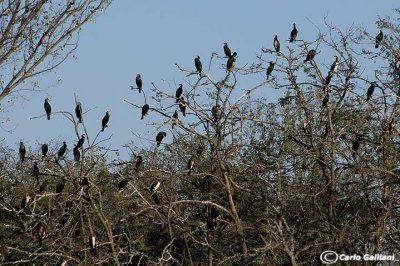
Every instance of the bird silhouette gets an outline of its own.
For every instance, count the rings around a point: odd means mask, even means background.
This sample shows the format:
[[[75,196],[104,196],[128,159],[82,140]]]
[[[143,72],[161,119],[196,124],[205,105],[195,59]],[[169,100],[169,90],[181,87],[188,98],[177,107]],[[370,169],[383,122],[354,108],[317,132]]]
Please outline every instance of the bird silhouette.
[[[223,49],[224,49],[225,56],[228,58],[230,58],[232,54],[230,48],[229,48],[227,43],[224,43]]]
[[[156,135],[156,139],[157,147],[159,147],[164,137],[166,137],[167,133],[166,135],[166,132],[160,132]]]
[[[197,56],[194,61],[195,62],[195,66],[197,71],[199,74],[199,76],[201,76],[202,68],[202,64],[200,60],[200,56]]]
[[[293,28],[290,35],[290,42],[294,42],[297,36],[298,32],[297,27],[296,29],[296,25],[297,24],[293,23]]]
[[[274,38],[273,44],[275,51],[279,53],[280,51],[280,43],[278,39],[278,37],[276,34]]]
[[[139,74],[137,74],[136,79],[136,85],[139,91],[140,94],[142,90],[142,82],[141,75]]]
[[[141,120],[143,120],[144,116],[146,116],[148,113],[149,109],[149,105],[148,104],[144,104],[146,105],[143,105],[141,115],[142,113]]]
[[[380,30],[379,34],[376,36],[375,41],[375,48],[379,48],[379,45],[382,43],[384,35],[383,34],[382,30]]]
[[[47,119],[50,120],[51,112],[51,106],[49,102],[49,100],[50,99],[46,98],[44,104],[44,108],[47,115]]]
[[[108,127],[107,125],[109,121],[110,115],[108,110],[102,120],[102,127],[101,131],[104,131],[105,128]]]
[[[81,104],[82,103],[78,102],[75,109],[75,113],[78,120],[78,123],[82,123],[82,109]]]

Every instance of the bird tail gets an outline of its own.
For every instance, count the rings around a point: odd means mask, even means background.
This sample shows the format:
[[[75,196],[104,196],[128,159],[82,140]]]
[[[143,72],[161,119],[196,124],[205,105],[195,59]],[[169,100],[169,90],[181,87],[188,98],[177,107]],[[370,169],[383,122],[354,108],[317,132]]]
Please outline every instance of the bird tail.
[[[103,132],[105,128],[106,127],[102,127],[101,131]]]
[[[82,119],[81,118],[77,121],[80,123],[82,123]]]
[[[50,114],[47,114],[47,119],[50,120]]]
[[[143,120],[144,116],[142,114],[141,120]]]
[[[379,48],[379,44],[377,44],[376,43],[375,48]]]
[[[292,37],[289,42],[292,43],[293,41]]]
[[[307,60],[304,60],[304,64],[305,63],[309,60],[305,59]]]
[[[160,142],[157,142],[157,147],[161,146],[160,145]]]

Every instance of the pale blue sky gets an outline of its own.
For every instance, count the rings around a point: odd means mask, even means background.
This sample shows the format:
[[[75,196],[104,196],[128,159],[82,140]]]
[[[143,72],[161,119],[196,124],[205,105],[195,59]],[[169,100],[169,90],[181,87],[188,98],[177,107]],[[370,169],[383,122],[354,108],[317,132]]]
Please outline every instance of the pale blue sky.
[[[39,93],[27,93],[29,100],[18,100],[6,115],[12,120],[4,126],[9,129],[14,129],[12,133],[1,130],[0,136],[5,137],[5,143],[17,149],[20,140],[36,148],[37,142],[42,143],[50,139],[65,140],[70,148],[76,142],[73,129],[64,117],[55,114],[49,122],[45,118],[30,120],[30,117],[44,114],[43,102],[46,97],[50,98],[53,110],[65,110],[74,111],[74,92],[78,95],[85,110],[95,108],[84,117],[92,139],[101,127],[101,120],[106,110],[111,110],[110,121],[103,138],[113,134],[113,139],[107,143],[114,149],[119,149],[126,160],[127,150],[121,146],[134,139],[139,146],[153,144],[146,141],[141,142],[134,138],[131,132],[137,132],[154,140],[156,133],[153,127],[144,126],[160,116],[153,114],[141,121],[139,110],[134,109],[123,101],[125,99],[143,106],[143,100],[136,91],[129,90],[129,86],[134,84],[135,75],[141,72],[144,84],[144,89],[148,91],[152,81],[173,92],[177,89],[174,84],[185,83],[186,77],[175,68],[175,62],[187,68],[193,68],[193,60],[196,54],[207,60],[213,52],[223,53],[222,46],[224,42],[228,42],[231,48],[239,53],[238,64],[257,61],[255,55],[260,52],[260,47],[271,47],[274,35],[278,34],[284,47],[292,27],[292,23],[296,21],[301,39],[313,39],[318,32],[308,20],[323,28],[324,15],[336,26],[345,29],[353,25],[366,27],[374,36],[378,31],[375,24],[378,15],[384,16],[393,14],[392,10],[398,7],[398,1],[268,1],[189,1],[179,0],[163,1],[149,0],[145,1],[115,0],[108,10],[93,23],[86,25],[82,31],[76,60],[70,59],[53,73],[39,78],[44,85],[62,78],[61,84]],[[277,91],[268,91],[267,93],[277,94]],[[162,80],[170,81],[171,86],[164,82]],[[171,141],[169,134],[167,142]]]

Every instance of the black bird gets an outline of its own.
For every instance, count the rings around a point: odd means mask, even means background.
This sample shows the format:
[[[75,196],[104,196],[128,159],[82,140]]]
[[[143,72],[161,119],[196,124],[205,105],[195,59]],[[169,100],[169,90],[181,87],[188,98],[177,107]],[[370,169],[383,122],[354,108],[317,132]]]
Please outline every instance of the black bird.
[[[143,163],[143,159],[142,156],[138,155],[140,156],[137,156],[137,159],[135,165],[135,170],[136,172],[139,171],[139,170]]]
[[[226,72],[232,71],[235,65],[237,53],[235,51],[230,58],[229,56],[229,58],[227,62],[227,67]]]
[[[188,175],[193,171],[195,163],[195,159],[194,156],[191,156],[189,160],[188,161],[187,165]]]
[[[371,82],[371,83],[367,91],[367,101],[370,100],[370,99],[374,92],[375,87],[377,87],[377,83],[375,82]]]
[[[178,117],[178,113],[176,110],[172,116],[172,130],[176,124],[177,124],[179,120],[178,118],[179,116]]]
[[[181,84],[179,84],[179,86],[176,91],[175,98],[176,96],[176,103],[178,103],[181,96],[182,96],[183,92],[183,85]]]
[[[333,76],[330,75],[331,71],[325,78],[324,85],[327,86],[328,86],[331,80],[331,77]]]
[[[161,203],[161,201],[159,197],[155,192],[152,196],[153,200],[156,205],[160,205]]]
[[[144,116],[146,116],[148,113],[149,109],[149,105],[148,104],[144,104],[146,105],[143,105],[142,109],[142,113],[141,120],[143,120]]]
[[[218,104],[217,106],[213,106],[211,110],[211,112],[215,122],[220,118],[220,112]]]
[[[81,180],[80,184],[83,188],[84,187],[88,188],[90,185],[88,178],[86,176]]]
[[[229,48],[227,43],[224,43],[224,47],[222,48],[224,48],[224,52],[226,57],[230,58],[232,55],[230,48]]]
[[[136,79],[136,84],[139,91],[140,94],[142,90],[142,82],[141,75],[139,74],[137,74]]]
[[[45,192],[48,184],[49,182],[50,181],[46,178],[42,183],[39,188],[38,192],[41,194]]]
[[[48,151],[48,145],[46,144],[42,144],[42,156],[45,157],[47,155]]]
[[[159,187],[160,187],[161,183],[161,182],[157,180],[153,182],[150,187],[150,191],[152,194],[156,192]]]
[[[166,132],[159,132],[156,136],[157,147],[159,147],[164,137],[166,137],[167,133],[166,135]]]
[[[276,34],[274,38],[273,44],[275,51],[279,53],[280,51],[280,43]]]
[[[214,220],[215,219],[220,215],[220,213],[218,209],[214,206],[213,205],[210,209],[210,218]]]
[[[379,33],[376,37],[375,40],[376,41],[375,48],[379,48],[379,46],[383,40],[383,36],[384,38],[383,33],[381,29]]]
[[[129,179],[127,178],[125,178],[121,180],[118,184],[118,190],[120,190],[126,186],[129,182]]]
[[[269,65],[266,72],[267,78],[268,80],[269,78],[269,77],[271,74],[274,68],[275,62],[271,61],[270,60]]]
[[[305,64],[308,60],[309,61],[313,60],[316,54],[316,50],[312,49],[308,52],[308,53],[304,62]]]
[[[186,104],[184,100],[184,97],[181,97],[179,103],[180,101],[179,106],[179,108],[185,118],[186,114]]]
[[[325,107],[326,107],[329,101],[329,93],[327,92],[322,102],[322,106]]]
[[[204,148],[201,144],[200,147],[199,145],[196,151],[197,157],[201,157],[202,154],[204,150]]]
[[[200,56],[197,56],[194,61],[195,62],[195,66],[198,73],[199,71],[199,76],[201,76],[202,68],[202,64],[200,60]]]
[[[108,121],[109,123],[109,119],[110,115],[108,110],[102,120],[102,130],[100,131],[104,131],[104,130],[107,126]]]
[[[23,142],[20,142],[19,151],[20,158],[21,162],[24,162],[26,153],[26,150],[24,145]]]
[[[76,116],[78,119],[78,123],[82,123],[82,109],[81,104],[79,101],[76,106],[75,111]]]
[[[75,161],[79,161],[81,156],[79,149],[76,145],[73,149],[73,153]]]
[[[290,35],[290,42],[294,42],[297,36],[298,32],[297,27],[296,29],[296,25],[297,24],[293,23],[293,28]]]
[[[332,76],[333,76],[333,75],[337,70],[339,63],[339,61],[338,56],[333,56],[335,57],[335,61],[332,63],[329,74],[327,75]]]
[[[85,139],[85,134],[82,134],[82,135],[78,142],[76,146],[76,148],[81,148],[83,146]]]
[[[66,152],[67,148],[66,142],[64,140],[63,144],[58,151],[58,159],[59,159],[64,156],[65,152]]]
[[[34,164],[32,172],[33,177],[38,181],[39,181],[39,174],[40,172],[38,167],[38,163],[36,162],[34,162]]]
[[[49,99],[47,98],[46,97],[44,104],[44,108],[47,115],[47,119],[50,120],[51,110],[51,106],[49,102],[48,103]]]
[[[24,209],[25,209],[25,208],[30,202],[32,198],[30,195],[25,196],[21,201],[21,205],[20,203],[21,210]]]
[[[357,137],[353,143],[352,146],[352,157],[355,158],[355,157],[360,145],[360,137]]]
[[[63,191],[65,186],[65,182],[64,178],[61,178],[59,182],[57,183],[56,188],[56,192],[57,194],[61,194]]]

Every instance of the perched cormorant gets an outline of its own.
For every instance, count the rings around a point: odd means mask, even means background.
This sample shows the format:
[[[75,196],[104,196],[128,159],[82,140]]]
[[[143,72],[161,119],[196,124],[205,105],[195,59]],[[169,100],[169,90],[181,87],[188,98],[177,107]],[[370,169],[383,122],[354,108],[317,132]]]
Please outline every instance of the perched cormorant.
[[[227,43],[224,43],[224,48],[223,46],[225,55],[227,58],[230,58],[232,54],[230,48],[229,48]]]
[[[297,27],[296,29],[296,25],[297,24],[293,23],[293,28],[290,35],[290,42],[294,42],[297,36],[298,32]]]
[[[156,205],[160,205],[161,204],[161,200],[160,199],[156,193],[152,194],[152,196],[153,200]]]
[[[41,194],[44,193],[49,182],[50,181],[46,178],[42,183],[39,188],[38,192]]]
[[[76,106],[75,111],[76,116],[78,119],[78,123],[82,123],[82,109],[81,104],[79,101]]]
[[[157,147],[159,147],[164,137],[166,137],[167,133],[166,135],[166,132],[159,132],[156,136]]]
[[[329,101],[329,93],[327,92],[322,102],[322,107],[326,107]]]
[[[67,148],[66,142],[64,140],[63,144],[58,151],[58,159],[59,159],[64,156],[65,152],[66,152]]]
[[[218,209],[216,208],[218,207],[212,206],[210,209],[210,218],[214,220],[215,219],[220,215],[220,213]]]
[[[184,100],[184,97],[181,97],[179,103],[179,108],[185,118],[186,115],[186,104]]]
[[[125,178],[121,180],[118,184],[118,190],[120,190],[126,186],[129,182],[129,179],[127,178]]]
[[[51,110],[51,106],[49,102],[48,103],[49,99],[47,98],[46,97],[44,104],[44,108],[47,115],[47,119],[50,120]]]
[[[82,134],[82,135],[78,142],[76,146],[76,148],[81,148],[83,146],[85,139],[85,134]]]
[[[195,62],[195,66],[198,73],[199,71],[199,76],[201,76],[202,68],[202,64],[200,60],[200,56],[197,56],[194,61]]]
[[[273,44],[275,51],[279,53],[280,51],[280,43],[278,39],[278,37],[276,34],[274,38]]]
[[[189,160],[188,161],[187,166],[188,174],[189,174],[193,171],[195,162],[195,160],[194,156],[191,156]]]
[[[330,74],[331,72],[325,77],[324,84],[326,86],[328,86],[331,80],[331,76],[332,77]]]
[[[160,186],[161,184],[161,182],[157,180],[153,182],[150,187],[150,191],[151,193],[155,193]]]
[[[333,75],[337,70],[339,63],[339,61],[338,56],[333,56],[335,57],[335,61],[332,63],[329,74],[327,75],[332,76],[333,76]]]
[[[143,105],[142,109],[142,113],[141,120],[143,120],[144,116],[146,116],[148,113],[149,109],[149,105],[148,104],[144,104],[146,105]]]
[[[266,72],[267,78],[268,80],[269,78],[269,77],[271,74],[274,68],[275,62],[271,61],[270,60],[269,65]]]
[[[41,146],[42,150],[42,156],[45,157],[47,155],[48,151],[48,145],[46,144],[42,144],[42,148]]]
[[[143,159],[142,156],[138,155],[140,156],[137,156],[137,159],[135,165],[135,171],[139,171],[139,170],[143,163]]]
[[[102,130],[100,131],[104,131],[104,130],[107,126],[108,121],[109,123],[109,119],[110,115],[108,110],[102,120]]]
[[[142,90],[142,82],[141,75],[139,74],[137,74],[136,79],[136,84],[139,91],[140,94]]]
[[[232,71],[234,67],[236,60],[237,53],[235,51],[229,58],[227,62],[227,67],[226,72]]]
[[[26,150],[24,145],[23,142],[20,142],[19,151],[20,158],[21,162],[24,162],[26,153]]]
[[[86,176],[84,177],[83,178],[80,183],[80,184],[82,187],[86,187],[86,188],[90,186],[90,184],[88,179]]]
[[[75,161],[79,161],[81,156],[79,149],[76,145],[73,149],[73,154]]]
[[[175,98],[176,96],[176,103],[178,103],[180,99],[181,95],[182,97],[183,91],[183,85],[181,84],[179,84],[179,86],[176,91]]]
[[[23,208],[24,210],[27,205],[28,205],[32,198],[30,195],[25,196],[22,200],[20,206],[22,211]]]
[[[379,33],[376,37],[375,40],[376,41],[375,48],[379,48],[379,46],[383,40],[383,36],[384,38],[383,33],[381,29]]]
[[[179,120],[178,118],[179,116],[178,117],[178,113],[176,110],[172,116],[172,129],[174,128],[175,124],[177,124]]]
[[[356,137],[356,138],[352,145],[352,157],[355,158],[355,157],[360,145],[360,137]]]
[[[65,186],[65,182],[64,178],[61,178],[59,182],[57,183],[56,188],[56,192],[57,194],[61,194],[63,191]]]
[[[370,99],[374,92],[374,90],[377,85],[377,83],[375,82],[371,82],[371,83],[367,91],[367,101],[370,100]]]
[[[304,62],[305,64],[308,60],[309,61],[313,60],[316,54],[316,50],[312,49],[309,51],[308,52],[306,58]]]
[[[39,174],[40,172],[38,167],[38,163],[36,162],[34,162],[34,164],[32,172],[33,177],[38,181],[39,181]]]

